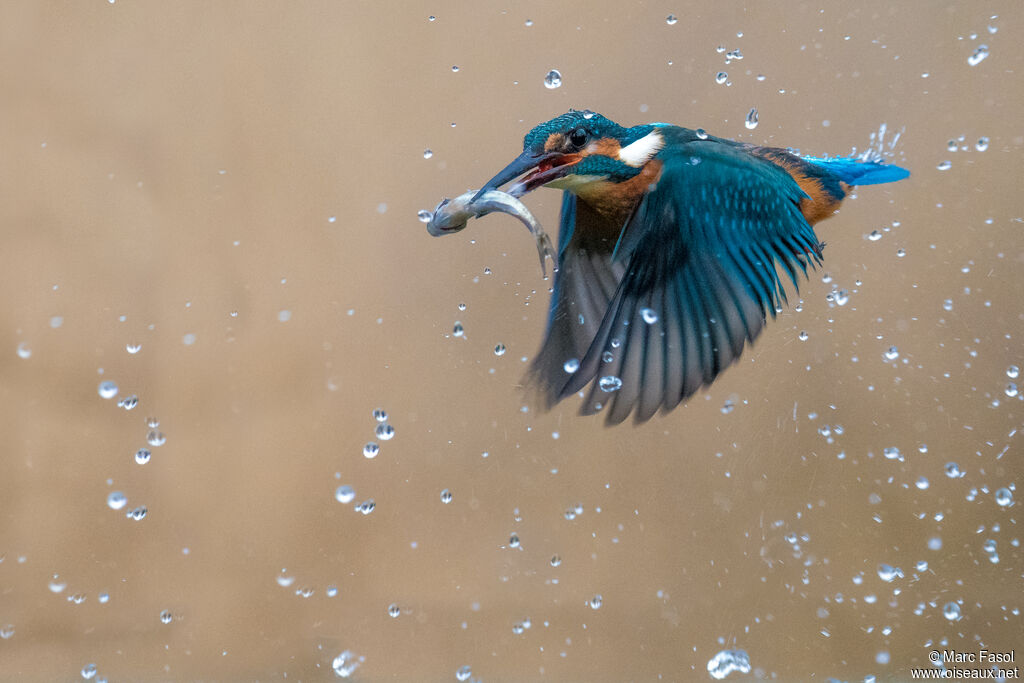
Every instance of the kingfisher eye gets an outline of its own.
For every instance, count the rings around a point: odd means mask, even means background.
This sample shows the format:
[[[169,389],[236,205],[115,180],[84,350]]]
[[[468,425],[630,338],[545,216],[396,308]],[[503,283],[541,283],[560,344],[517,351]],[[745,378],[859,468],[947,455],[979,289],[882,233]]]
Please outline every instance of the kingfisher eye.
[[[579,148],[583,147],[586,143],[589,137],[587,131],[582,128],[577,128],[570,134],[569,139],[570,143],[576,147]]]

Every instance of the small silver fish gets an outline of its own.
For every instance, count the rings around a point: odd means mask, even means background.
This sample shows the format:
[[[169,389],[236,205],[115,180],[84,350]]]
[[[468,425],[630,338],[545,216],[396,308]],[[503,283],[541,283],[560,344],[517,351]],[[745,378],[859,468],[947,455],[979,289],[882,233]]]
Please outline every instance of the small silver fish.
[[[551,257],[554,262],[556,256],[551,241],[529,209],[515,196],[499,190],[488,190],[473,202],[477,190],[470,190],[454,199],[444,198],[435,209],[427,225],[427,232],[434,237],[455,233],[465,228],[470,218],[478,218],[493,212],[505,213],[516,217],[528,228],[535,239],[541,264],[543,277],[546,277],[546,257]]]

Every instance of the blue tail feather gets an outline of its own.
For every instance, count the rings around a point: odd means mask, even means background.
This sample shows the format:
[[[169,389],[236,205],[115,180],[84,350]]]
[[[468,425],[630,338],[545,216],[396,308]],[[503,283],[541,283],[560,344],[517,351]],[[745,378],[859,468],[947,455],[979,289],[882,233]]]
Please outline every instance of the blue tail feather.
[[[877,161],[861,161],[854,158],[836,158],[826,159],[810,157],[803,157],[804,160],[822,168],[833,174],[844,182],[853,185],[865,185],[887,183],[902,180],[910,175],[909,171],[901,167],[887,164]]]

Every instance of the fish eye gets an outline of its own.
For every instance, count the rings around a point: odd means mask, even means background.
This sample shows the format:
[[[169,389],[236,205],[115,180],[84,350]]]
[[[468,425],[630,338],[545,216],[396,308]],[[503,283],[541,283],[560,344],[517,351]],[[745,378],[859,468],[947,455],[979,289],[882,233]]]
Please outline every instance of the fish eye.
[[[569,140],[572,145],[578,148],[583,147],[586,143],[589,136],[586,130],[582,127],[574,130],[569,136]]]

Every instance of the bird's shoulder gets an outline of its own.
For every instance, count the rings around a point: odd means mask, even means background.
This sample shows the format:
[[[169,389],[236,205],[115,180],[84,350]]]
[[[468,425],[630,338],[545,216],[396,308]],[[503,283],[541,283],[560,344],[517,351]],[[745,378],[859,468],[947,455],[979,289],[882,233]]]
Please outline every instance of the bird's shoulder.
[[[765,153],[766,148],[710,135],[699,129],[694,130],[677,126],[665,125],[657,129],[665,143],[651,161],[659,166],[659,188],[677,193],[695,190],[702,185],[715,186],[747,187],[753,190],[768,191],[772,189],[797,200],[803,194],[788,169],[781,163],[779,154],[771,155]],[[783,154],[785,150],[770,149]]]

